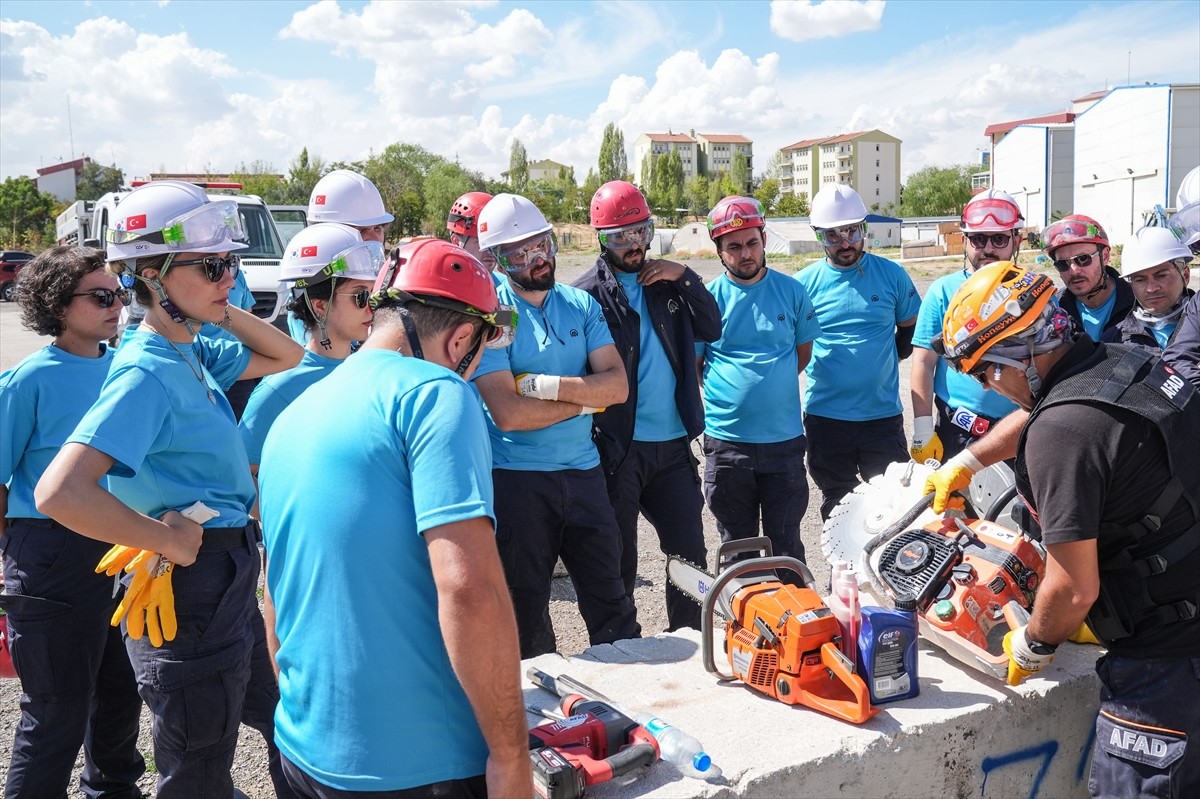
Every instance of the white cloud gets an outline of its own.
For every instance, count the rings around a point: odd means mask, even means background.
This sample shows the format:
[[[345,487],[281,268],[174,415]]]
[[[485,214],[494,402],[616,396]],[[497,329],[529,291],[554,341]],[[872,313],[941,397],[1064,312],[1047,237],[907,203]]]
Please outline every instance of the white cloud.
[[[785,39],[798,42],[822,38],[836,38],[860,32],[879,29],[885,6],[885,0],[824,0],[820,3],[809,0],[771,0],[770,26],[773,33]]]

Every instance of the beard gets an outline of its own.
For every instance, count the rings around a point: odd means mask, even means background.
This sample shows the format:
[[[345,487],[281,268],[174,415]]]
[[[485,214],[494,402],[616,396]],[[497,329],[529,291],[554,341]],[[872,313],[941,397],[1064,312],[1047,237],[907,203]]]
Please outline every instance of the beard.
[[[827,250],[827,256],[830,262],[842,267],[847,267],[855,265],[861,258],[864,248],[863,243],[836,248],[831,250]]]
[[[608,261],[614,268],[627,273],[638,273],[646,262],[646,251],[644,247],[635,247],[623,252],[608,251]]]
[[[556,262],[552,260],[528,269],[509,273],[508,277],[517,287],[526,291],[547,291],[555,285]],[[538,277],[534,277],[535,273],[540,273]]]
[[[765,251],[758,260],[747,259],[740,259],[736,265],[732,266],[724,263],[725,269],[734,276],[743,280],[748,280],[757,276],[765,267]]]

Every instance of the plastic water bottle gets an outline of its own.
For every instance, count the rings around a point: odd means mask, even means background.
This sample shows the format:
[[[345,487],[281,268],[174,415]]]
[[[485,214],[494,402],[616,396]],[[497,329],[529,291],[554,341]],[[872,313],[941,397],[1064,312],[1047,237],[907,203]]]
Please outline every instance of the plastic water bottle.
[[[637,713],[634,719],[649,731],[659,743],[661,759],[677,767],[684,775],[703,780],[715,779],[721,776],[721,769],[712,762],[710,757],[703,749],[699,741],[681,730],[648,713]]]

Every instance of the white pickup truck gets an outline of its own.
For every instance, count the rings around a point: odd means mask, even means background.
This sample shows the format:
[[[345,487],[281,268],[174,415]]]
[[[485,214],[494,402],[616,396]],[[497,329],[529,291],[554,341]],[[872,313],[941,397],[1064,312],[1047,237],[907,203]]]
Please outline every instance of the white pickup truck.
[[[283,312],[289,294],[279,281],[280,267],[284,245],[272,216],[263,200],[257,196],[223,192],[241,189],[240,183],[196,184],[207,190],[210,200],[234,200],[237,204],[248,247],[238,252],[246,282],[256,302],[251,312],[269,322],[274,322]],[[94,201],[79,201],[68,207],[56,220],[57,237],[60,244],[81,243],[85,246],[103,247],[110,220],[115,219],[115,208],[128,191],[111,192]]]

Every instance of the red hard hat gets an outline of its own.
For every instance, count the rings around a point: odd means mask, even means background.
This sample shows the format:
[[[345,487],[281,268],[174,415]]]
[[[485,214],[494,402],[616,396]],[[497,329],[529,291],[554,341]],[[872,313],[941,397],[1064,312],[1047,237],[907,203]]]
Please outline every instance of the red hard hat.
[[[590,222],[591,226],[597,229],[621,227],[649,219],[651,215],[646,199],[635,185],[622,180],[614,180],[603,184],[595,193],[591,201]]]
[[[735,196],[724,197],[708,214],[707,223],[710,238],[714,240],[728,233],[744,228],[765,228],[764,211],[760,203],[753,197]]]
[[[422,297],[440,297],[464,304],[464,312],[479,316],[496,314],[500,307],[493,280],[490,274],[477,258],[461,248],[440,239],[426,238],[403,245],[377,277],[373,290],[373,303],[395,301],[397,297],[383,295],[389,289]]]
[[[468,192],[456,199],[449,212],[447,220],[447,230],[467,236],[478,236],[476,219],[479,213],[488,202],[492,199],[492,195],[485,192]]]
[[[1043,248],[1047,253],[1052,255],[1054,250],[1067,245],[1082,243],[1090,243],[1104,247],[1110,247],[1108,236],[1102,226],[1092,218],[1082,215],[1070,215],[1050,225],[1042,232]]]

